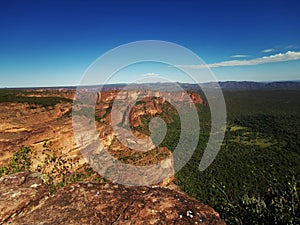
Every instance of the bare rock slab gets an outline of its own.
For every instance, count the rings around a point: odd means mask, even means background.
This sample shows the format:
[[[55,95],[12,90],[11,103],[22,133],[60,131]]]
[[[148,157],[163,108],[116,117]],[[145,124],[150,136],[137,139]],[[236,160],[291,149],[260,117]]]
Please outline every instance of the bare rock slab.
[[[30,210],[32,208],[39,204],[40,200],[47,197],[49,194],[49,190],[47,185],[45,185],[40,177],[40,174],[34,173],[22,172],[12,175],[8,176],[4,176],[0,178],[0,224],[2,224],[18,215]]]
[[[35,175],[26,173],[21,173],[8,177],[2,177],[0,183],[1,193],[0,208],[1,222],[7,224],[37,224],[41,225],[60,224],[72,224],[76,225],[89,224],[167,224],[205,224],[224,225],[218,214],[210,207],[200,203],[196,200],[188,196],[183,192],[164,187],[127,187],[114,183],[90,183],[84,182],[71,184],[59,190],[52,196],[47,198],[47,189],[40,178],[35,177]]]

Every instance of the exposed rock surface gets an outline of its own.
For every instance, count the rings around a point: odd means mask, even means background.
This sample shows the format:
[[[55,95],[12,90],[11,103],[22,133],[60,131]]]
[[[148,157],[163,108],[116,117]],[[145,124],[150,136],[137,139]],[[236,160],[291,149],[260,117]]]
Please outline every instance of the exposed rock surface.
[[[70,118],[65,118],[63,115],[72,107],[71,103],[60,103],[52,108],[46,108],[38,106],[33,107],[26,103],[11,103],[0,103],[0,150],[0,164],[5,164],[15,151],[17,151],[22,146],[29,146],[37,150],[43,149],[43,144],[45,140],[51,141],[54,148],[61,149],[62,152],[69,153],[75,150],[76,148],[73,138],[72,122]]]
[[[39,174],[31,174],[24,172],[9,176],[5,176],[0,178],[0,224],[8,221],[13,219],[13,217],[23,212],[24,212],[38,204],[40,200],[48,196],[49,192],[48,186],[44,184],[42,180],[39,176]]]
[[[43,149],[43,142],[47,141],[52,143],[53,148],[60,149],[62,153],[76,155],[78,152],[78,147],[74,139],[71,114],[72,103],[68,102],[61,102],[52,107],[47,108],[37,105],[19,102],[1,102],[0,105],[0,164],[4,165],[16,150],[17,151],[23,145],[31,147],[39,151]],[[101,122],[97,121],[97,131],[104,134],[105,137],[114,136],[109,126],[104,126],[104,123],[110,124],[111,112],[112,105],[116,97],[122,101],[127,102],[127,100],[134,99],[141,96],[150,96],[143,99],[143,104],[137,104],[120,116],[114,119],[118,122],[124,122],[124,117],[128,118],[128,122],[131,126],[136,127],[142,126],[141,116],[157,116],[163,113],[162,106],[171,98],[175,101],[182,101],[183,92],[171,92],[173,93],[154,91],[138,91],[132,90],[121,92],[118,90],[111,90],[93,94],[90,100],[97,103],[96,108],[96,115],[101,118]],[[50,90],[46,91],[42,89],[27,93],[21,94],[28,97],[62,97],[70,99],[74,99],[74,91],[68,90]],[[191,100],[188,104],[206,104],[198,93],[187,92]],[[164,117],[167,123],[171,121],[167,113]]]
[[[49,187],[42,182],[41,175],[24,172],[13,175],[2,177],[0,181],[0,224],[224,224],[217,213],[211,208],[202,204],[179,191],[161,187],[127,187],[113,183],[78,183],[69,185],[62,189],[58,190],[54,196],[49,196]],[[37,157],[44,147],[44,140],[51,141],[51,147],[60,150],[60,154],[75,158],[80,157],[79,150],[86,149],[94,140],[99,141],[106,147],[113,158],[118,159],[127,164],[140,166],[151,165],[158,166],[160,173],[154,172],[150,166],[148,179],[151,184],[166,186],[174,179],[174,168],[172,158],[168,159],[171,151],[166,148],[155,148],[148,151],[148,147],[153,146],[152,141],[138,142],[126,135],[119,139],[116,138],[123,130],[116,131],[112,129],[110,117],[112,105],[119,91],[115,90],[93,95],[90,101],[97,102],[96,108],[96,136],[89,135],[89,130],[83,129],[80,142],[75,143],[70,102],[62,102],[48,108],[23,103],[1,102],[0,107],[0,140],[0,164],[7,163],[13,152],[23,145],[29,145],[35,149],[37,153],[31,167],[38,166],[38,159],[43,159],[44,155]],[[170,93],[151,91],[145,94],[153,97],[144,97],[130,108],[126,107],[127,111],[119,116],[117,122],[124,123],[124,116],[129,118],[126,124],[135,127],[145,128],[142,122],[143,117],[151,118],[158,115],[167,122],[172,122],[167,112],[173,109],[164,103],[169,102],[171,97],[176,101],[182,102],[182,92]],[[185,102],[187,111],[192,104],[205,104],[199,94],[188,92],[190,100]],[[125,103],[130,99],[144,95],[144,92],[128,91],[119,96],[119,100]],[[134,173],[121,170],[126,180],[125,184],[135,184],[141,179]],[[50,92],[45,93],[37,91],[31,97],[60,96],[60,92]],[[137,140],[147,140],[147,135],[135,129],[133,133]],[[84,104],[78,116],[84,116],[89,113],[89,109]],[[147,151],[137,151],[130,148],[132,143],[141,150],[142,146],[146,146]],[[63,92],[63,96],[73,100],[73,92]],[[125,146],[119,141],[124,139],[129,145]],[[84,162],[82,156],[78,162],[81,166]],[[86,159],[92,158],[91,151]],[[166,163],[156,164],[166,159]],[[95,154],[102,153],[98,148]],[[52,166],[48,166],[49,171]]]
[[[198,93],[190,92],[165,92],[157,91],[135,90],[130,90],[126,91],[105,91],[97,94],[97,107],[95,108],[99,110],[99,115],[104,115],[108,108],[110,108],[115,100],[119,103],[114,105],[119,111],[125,113],[116,114],[114,119],[118,121],[115,123],[121,123],[125,124],[128,122],[132,127],[137,127],[142,125],[141,116],[148,115],[158,115],[164,112],[162,108],[166,101],[171,103],[179,102],[183,102],[187,103],[187,106],[191,106],[193,104],[198,104],[205,105],[206,103]],[[89,97],[91,102],[95,102],[95,94]],[[143,104],[133,104],[128,106],[128,101],[134,103],[135,101],[139,102]],[[127,122],[126,123],[126,118],[128,118]]]
[[[160,187],[126,187],[112,183],[75,183],[58,190],[54,196],[48,197],[47,187],[37,175],[24,172],[13,175],[2,177],[0,181],[0,224],[72,224],[176,224],[208,224],[221,225],[225,224],[219,217],[218,213],[208,206],[202,204],[179,191]]]

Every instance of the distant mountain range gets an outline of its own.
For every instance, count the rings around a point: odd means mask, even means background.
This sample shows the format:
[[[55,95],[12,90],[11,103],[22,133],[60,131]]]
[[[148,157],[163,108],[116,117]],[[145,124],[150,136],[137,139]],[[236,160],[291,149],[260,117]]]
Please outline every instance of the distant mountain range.
[[[228,81],[226,82],[219,82],[219,84],[222,89],[237,90],[249,90],[262,89],[275,90],[282,89],[287,90],[285,89],[292,90],[296,90],[300,89],[300,81],[287,81],[267,82],[258,82],[244,81],[240,82],[234,81]],[[205,83],[204,86],[207,87],[211,87],[215,86],[215,83]]]
[[[101,85],[81,86],[81,88],[87,88],[91,90],[96,89],[94,90],[99,90],[101,87],[101,90],[116,90],[124,88],[126,85],[128,89],[146,89],[153,90],[174,91],[178,90],[174,84],[178,84],[182,88],[186,90],[195,91],[199,91],[200,87],[205,88],[216,88],[218,87],[217,83],[223,90],[300,90],[300,81],[283,81],[265,82],[243,81],[226,81],[224,82],[217,82],[219,83],[213,82],[203,83],[199,85],[198,84],[182,83],[156,83],[134,84],[130,84],[128,87],[127,84],[106,84],[103,86]],[[58,87],[35,87],[29,88],[31,87],[21,88],[6,88],[8,89],[24,89],[39,90],[43,89],[47,90],[60,89],[64,89],[73,90],[77,88],[76,86],[62,86]],[[6,89],[4,88],[0,88],[1,89]]]
[[[300,81],[293,81],[263,82],[241,81],[228,81],[224,82],[220,82],[216,83],[216,82],[203,83],[199,85],[198,84],[180,83],[176,83],[181,87],[186,90],[197,91],[201,88],[217,88],[218,86],[222,88],[222,90],[300,90]],[[174,83],[152,83],[150,84],[135,84],[130,87],[133,88],[140,89],[145,88],[159,90],[174,90]],[[113,88],[111,87],[117,88],[116,85],[107,85],[106,88]],[[120,87],[124,87],[124,84],[119,86]]]

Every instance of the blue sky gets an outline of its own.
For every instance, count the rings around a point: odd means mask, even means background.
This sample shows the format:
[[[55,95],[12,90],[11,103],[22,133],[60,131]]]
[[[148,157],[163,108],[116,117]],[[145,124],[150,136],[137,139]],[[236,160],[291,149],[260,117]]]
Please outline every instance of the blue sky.
[[[85,71],[92,62],[107,51],[118,46],[129,42],[141,40],[161,40],[173,42],[190,49],[202,58],[220,81],[231,80],[246,80],[261,81],[284,80],[300,80],[300,36],[299,21],[300,2],[296,0],[292,1],[221,1],[217,0],[207,1],[134,1],[81,1],[77,0],[67,1],[1,0],[0,5],[0,87],[77,85]],[[175,76],[174,81],[187,82],[184,76]],[[196,65],[182,65],[197,70],[202,70]]]

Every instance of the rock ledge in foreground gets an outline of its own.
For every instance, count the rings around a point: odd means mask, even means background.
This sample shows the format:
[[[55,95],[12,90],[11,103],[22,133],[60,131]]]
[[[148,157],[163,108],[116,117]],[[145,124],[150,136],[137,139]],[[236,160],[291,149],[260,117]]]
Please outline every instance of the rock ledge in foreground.
[[[223,225],[225,224],[211,207],[204,205],[186,195],[185,193],[161,187],[125,187],[121,185],[112,183],[107,183],[99,184],[82,182],[69,185],[57,191],[54,196],[49,197],[47,187],[37,175],[24,172],[13,175],[0,178],[0,224],[38,224],[42,225],[51,224],[144,224],[206,224]]]

